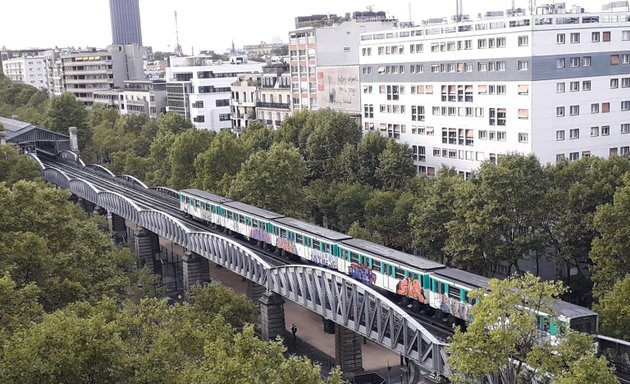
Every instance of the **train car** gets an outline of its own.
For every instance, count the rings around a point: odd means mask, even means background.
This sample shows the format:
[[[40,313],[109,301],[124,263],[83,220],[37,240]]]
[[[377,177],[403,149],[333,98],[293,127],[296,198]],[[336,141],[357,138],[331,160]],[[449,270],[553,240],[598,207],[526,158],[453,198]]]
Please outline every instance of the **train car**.
[[[222,226],[249,239],[254,239],[271,245],[269,234],[273,227],[273,219],[285,217],[283,215],[240,202],[232,201],[224,203],[225,214],[222,218]]]
[[[269,234],[271,244],[291,254],[296,255],[303,259],[321,266],[337,270],[342,270],[340,266],[340,256],[339,241],[352,238],[345,234],[317,226],[307,222],[292,218],[285,217],[273,219],[272,230]]]
[[[377,287],[418,301],[422,303],[428,302],[422,288],[429,284],[428,272],[439,269],[444,268],[444,265],[432,261],[423,257],[412,255],[361,239],[352,238],[345,240],[340,244],[342,260],[339,270],[364,283],[373,285]]]
[[[224,208],[223,204],[233,200],[197,189],[187,189],[179,192],[180,202],[180,210],[192,217],[203,221],[207,224],[218,224],[222,222],[222,218],[224,215]]]

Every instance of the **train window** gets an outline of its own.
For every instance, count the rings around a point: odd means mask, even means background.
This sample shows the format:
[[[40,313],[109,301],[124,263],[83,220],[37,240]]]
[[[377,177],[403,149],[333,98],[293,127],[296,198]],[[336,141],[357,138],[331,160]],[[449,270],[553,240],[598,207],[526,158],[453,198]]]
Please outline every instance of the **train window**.
[[[315,249],[321,249],[320,242],[317,240],[313,240],[312,243],[312,248]]]
[[[460,289],[452,286],[449,286],[448,291],[448,295],[449,297],[454,299],[461,300],[460,291]]]
[[[252,227],[257,228],[258,228],[258,221],[254,219],[253,218],[251,225]]]
[[[401,268],[397,268],[395,275],[395,278],[402,280],[403,279],[406,277],[405,274],[406,271],[405,270]]]
[[[444,294],[448,293],[447,292],[447,288],[448,288],[447,284],[440,282],[439,283],[439,293]]]
[[[280,236],[284,238],[288,237],[287,236],[287,231],[283,229],[280,229]]]
[[[372,267],[373,270],[376,271],[381,271],[382,273],[382,262],[378,260],[373,260]]]
[[[241,215],[239,215],[239,222],[241,223],[245,223],[246,221],[246,220],[245,216]]]
[[[371,268],[372,262],[372,260],[368,257],[362,256],[362,260],[361,264],[363,265]]]
[[[353,252],[351,252],[350,255],[351,255],[351,259],[350,261],[354,263],[359,263],[359,255]]]
[[[330,253],[331,253],[331,245],[326,243],[324,243],[324,248],[325,252]]]
[[[300,234],[297,234],[296,237],[296,242],[302,244],[303,244],[304,237]]]

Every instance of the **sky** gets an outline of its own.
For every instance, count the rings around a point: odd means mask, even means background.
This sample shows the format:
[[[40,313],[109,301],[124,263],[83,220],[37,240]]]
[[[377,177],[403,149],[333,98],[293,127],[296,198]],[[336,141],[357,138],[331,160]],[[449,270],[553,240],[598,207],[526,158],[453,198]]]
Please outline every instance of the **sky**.
[[[143,40],[145,46],[152,46],[155,51],[172,51],[175,46],[175,34],[174,11],[178,11],[180,42],[185,53],[190,54],[191,50],[214,50],[222,52],[229,48],[233,39],[237,48],[244,45],[279,39],[286,43],[288,31],[294,28],[294,17],[303,15],[333,13],[339,15],[355,11],[365,11],[369,5],[376,11],[382,11],[403,21],[409,20],[410,8],[412,21],[453,15],[455,11],[455,0],[291,0],[140,0]],[[104,47],[111,43],[111,30],[108,0],[3,0],[0,18],[0,46],[10,49],[64,47]],[[481,12],[510,8],[512,0],[463,0],[464,14],[476,15]],[[611,0],[575,0],[588,10],[596,11]],[[528,0],[515,0],[517,7],[527,8]],[[552,0],[537,0],[538,4],[554,2]],[[567,6],[575,3],[567,0]]]

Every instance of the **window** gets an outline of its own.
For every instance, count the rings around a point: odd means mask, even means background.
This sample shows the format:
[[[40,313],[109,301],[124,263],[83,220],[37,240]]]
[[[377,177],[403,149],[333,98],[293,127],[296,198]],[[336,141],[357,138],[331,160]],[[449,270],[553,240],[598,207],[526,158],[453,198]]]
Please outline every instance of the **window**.
[[[201,123],[205,122],[205,116],[201,115],[194,117],[193,120],[195,122]]]
[[[565,34],[563,33],[559,33],[561,34],[557,34],[557,36],[556,40],[557,44],[565,44]]]
[[[529,91],[529,85],[519,85],[518,88],[518,94],[521,95],[528,95]]]
[[[592,32],[592,42],[600,42],[600,32]]]
[[[563,154],[557,154],[556,157],[556,163],[560,162],[564,160],[565,160],[565,155]]]
[[[478,49],[483,49],[487,48],[487,40],[485,39],[479,39],[478,42]]]
[[[374,105],[372,104],[364,104],[364,117],[367,118],[373,118],[374,116]]]
[[[560,130],[556,131],[556,139],[557,141],[561,141],[565,140],[565,131],[563,130]]]
[[[591,84],[592,84],[590,80],[587,80],[582,82],[582,90],[585,91],[591,91]]]
[[[611,40],[611,33],[610,31],[606,31],[602,33],[602,41],[605,42],[610,42]]]
[[[623,146],[625,147],[620,147],[620,155],[628,155],[626,154],[630,153],[630,146]]]
[[[557,117],[561,117],[565,116],[565,107],[563,106],[561,107],[557,107],[556,110],[556,115]]]
[[[609,113],[610,111],[610,103],[608,102],[604,103],[602,103],[601,108],[601,112],[604,113]]]
[[[192,104],[192,108],[204,108],[204,102],[202,101],[197,101]]]
[[[506,132],[504,131],[497,131],[497,141],[506,141]]]
[[[528,70],[528,66],[529,62],[528,60],[519,60],[518,63],[518,70],[521,71],[526,71]]]
[[[560,69],[565,67],[565,58],[558,58],[560,59],[556,59],[556,68]]]
[[[362,69],[362,73],[365,75],[369,75],[372,74],[372,67],[366,66],[365,65]],[[380,70],[380,66],[379,69],[379,73],[381,73]]]
[[[580,85],[579,81],[574,81],[570,82],[570,91],[572,92],[576,92],[580,90]]]
[[[216,107],[227,106],[229,106],[229,99],[219,99],[221,100],[216,100]]]
[[[591,56],[584,56],[586,57],[582,57],[582,66],[586,67],[590,67],[591,65],[592,60]]]
[[[528,134],[526,133],[519,133],[518,137],[519,143],[528,143]]]
[[[424,106],[412,106],[411,109],[411,115],[412,121],[425,121],[425,110]]]
[[[611,89],[615,89],[619,87],[619,79],[613,78],[614,79],[610,79],[610,87]]]
[[[591,137],[595,137],[599,136],[599,127],[591,127]]]
[[[611,55],[610,58],[611,65],[618,65],[620,63],[620,59],[619,55],[615,54],[616,55]]]
[[[496,64],[496,71],[505,71],[506,69],[506,62],[504,61],[497,61]]]
[[[621,110],[624,111],[629,111],[630,109],[630,100],[626,101],[622,101],[621,104]]]
[[[579,128],[574,128],[576,129],[571,129],[569,130],[570,136],[569,134],[570,139],[579,139]]]
[[[565,91],[565,83],[563,82],[556,84],[556,92],[559,93],[564,93]]]
[[[579,160],[579,152],[571,152],[569,155],[569,161],[574,161]]]
[[[485,130],[481,130],[478,132],[478,136],[480,140],[487,140],[488,136],[488,132]]]
[[[574,44],[580,43],[580,34],[579,32],[577,33],[571,33],[570,36],[570,41],[573,45]]]
[[[570,106],[570,115],[573,116],[579,115],[579,105],[574,105]]]
[[[629,134],[630,132],[630,123],[623,123],[625,124],[621,124],[621,134]]]
[[[521,119],[525,119],[525,120],[529,118],[529,110],[527,109],[519,109],[518,112],[518,118]]]
[[[504,37],[500,37],[496,39],[496,47],[499,48],[505,48],[506,46],[506,38]]]
[[[528,36],[519,36],[518,39],[518,45],[519,47],[524,46],[528,46],[529,44],[529,40]]]
[[[608,136],[610,133],[610,126],[602,126],[601,129],[600,134],[601,132],[601,136]]]
[[[599,113],[599,104],[597,103],[593,103],[595,104],[591,104],[591,113],[594,114]]]
[[[580,57],[571,57],[570,60],[570,66],[574,68],[580,66],[580,61],[581,61]]]
[[[622,78],[621,81],[621,87],[624,88],[629,88],[630,86],[630,78]]]
[[[622,40],[625,41],[630,41],[630,30],[624,30],[626,31],[622,31]]]

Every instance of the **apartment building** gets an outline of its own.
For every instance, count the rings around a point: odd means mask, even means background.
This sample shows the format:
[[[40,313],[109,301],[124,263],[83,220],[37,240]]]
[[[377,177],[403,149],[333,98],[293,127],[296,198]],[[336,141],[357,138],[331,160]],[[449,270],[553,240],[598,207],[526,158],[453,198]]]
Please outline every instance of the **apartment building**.
[[[284,63],[275,63],[264,66],[258,91],[258,100],[256,106],[256,115],[258,120],[275,129],[278,129],[284,120],[291,115],[291,81],[289,64]]]
[[[197,128],[218,131],[232,128],[230,109],[231,85],[238,80],[239,74],[261,73],[263,63],[248,63],[246,57],[232,57],[230,62],[214,61],[208,56],[182,57],[170,56],[170,66],[166,69],[167,91],[167,111],[175,112],[192,121]]]
[[[40,55],[35,56],[25,56],[7,59],[2,61],[2,70],[6,77],[15,82],[21,83],[32,86],[41,90],[46,90],[48,86],[44,56]]]
[[[114,89],[122,89],[125,81],[130,80],[144,79],[142,48],[134,44],[130,45],[112,45],[103,50],[90,49],[92,50],[63,53],[59,56],[61,61],[63,79],[59,81],[63,84],[64,92],[72,93],[76,98],[84,103],[88,108],[94,104],[94,92],[108,91]]]
[[[231,93],[230,106],[232,125],[232,130],[236,133],[240,133],[248,127],[250,122],[256,119],[256,105],[258,98],[258,87],[260,84],[260,74],[248,74],[239,76],[238,80],[231,85]]]
[[[360,113],[360,97],[358,97],[359,59],[359,38],[361,33],[379,31],[393,28],[398,25],[398,20],[386,17],[385,12],[356,12],[340,17],[333,15],[315,15],[296,18],[296,30],[289,32],[289,44],[292,106],[293,110],[328,108],[337,109],[347,112]],[[348,75],[356,80],[353,85],[345,84],[335,85],[331,82],[324,81],[330,78],[335,80],[340,66],[344,76]],[[344,103],[344,95],[347,99],[351,95],[358,95],[352,99],[353,108],[348,108],[348,102]],[[325,68],[336,67],[330,74]],[[330,84],[332,89],[324,87]],[[340,91],[344,94],[337,97]]]
[[[124,89],[121,93],[121,98],[120,113],[123,115],[145,115],[150,118],[159,118],[161,114],[166,112],[167,97],[166,80],[143,80],[135,81],[131,80],[124,83]]]
[[[561,4],[539,6],[532,15],[520,10],[490,12],[478,19],[449,23],[426,23],[420,27],[361,34],[360,50],[363,127],[365,131],[376,131],[410,145],[418,172],[433,175],[444,164],[466,174],[477,168],[485,160],[496,161],[501,155],[511,152],[536,154],[543,163],[554,163],[562,159],[576,160],[582,157],[618,155],[630,153],[630,12],[585,13],[579,6],[567,11]]]

